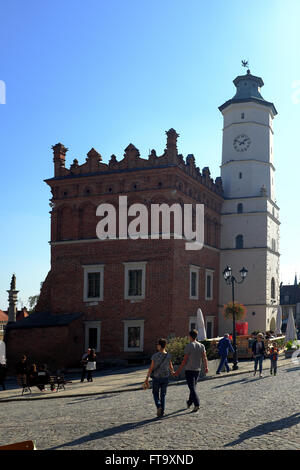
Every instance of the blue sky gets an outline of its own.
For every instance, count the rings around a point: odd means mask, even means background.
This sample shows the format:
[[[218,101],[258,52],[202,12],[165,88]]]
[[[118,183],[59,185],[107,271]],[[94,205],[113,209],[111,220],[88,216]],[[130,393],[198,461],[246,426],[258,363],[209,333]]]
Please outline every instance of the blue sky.
[[[214,178],[220,174],[222,131],[222,117],[217,107],[234,95],[235,89],[232,80],[243,71],[240,59],[249,59],[251,72],[264,79],[263,98],[274,102],[279,114],[275,122],[275,154],[277,202],[281,209],[281,268],[283,282],[292,282],[296,270],[300,273],[300,257],[298,246],[300,227],[297,214],[299,159],[300,65],[298,58],[300,32],[297,21],[300,16],[300,2],[296,0],[253,0],[249,2],[215,0],[211,2],[200,0],[86,0],[2,0],[0,8],[0,42],[1,46],[0,79],[6,84],[6,104],[0,104],[0,147],[1,169],[0,202],[0,308],[7,309],[7,293],[12,273],[16,273],[20,299],[26,305],[29,296],[36,294],[50,267],[50,233],[49,204],[50,192],[43,180],[53,175],[52,145],[60,141],[69,148],[67,166],[76,158],[82,163],[91,147],[97,148],[106,163],[114,152],[120,159],[130,141],[138,148],[144,158],[153,147],[159,155],[165,149],[165,130],[174,127],[180,135],[178,146],[182,154],[194,153],[198,167],[209,166]]]

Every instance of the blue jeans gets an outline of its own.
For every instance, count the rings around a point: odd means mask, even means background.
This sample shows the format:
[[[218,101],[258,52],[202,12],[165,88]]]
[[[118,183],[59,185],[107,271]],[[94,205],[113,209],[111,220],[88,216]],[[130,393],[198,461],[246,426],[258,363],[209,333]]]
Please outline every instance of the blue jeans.
[[[264,357],[264,355],[260,355],[256,357],[255,356],[254,361],[255,361],[254,368],[255,373],[257,370],[258,362],[259,364],[259,370],[260,374],[262,372],[262,368]]]
[[[196,387],[198,378],[201,371],[187,370],[186,369],[185,373],[187,384],[189,388],[190,392],[188,403],[189,407],[192,403],[193,404],[198,407],[200,403],[199,397],[196,391]]]
[[[157,408],[162,408],[162,412],[164,412],[165,408],[165,398],[167,390],[168,383],[169,381],[168,377],[163,377],[165,378],[153,378],[152,386],[152,390],[155,403]]]
[[[229,369],[227,354],[226,356],[222,355],[221,358],[221,360],[219,366],[217,370],[218,373],[221,372],[222,369],[225,364],[225,366],[228,373],[230,369],[230,367]]]

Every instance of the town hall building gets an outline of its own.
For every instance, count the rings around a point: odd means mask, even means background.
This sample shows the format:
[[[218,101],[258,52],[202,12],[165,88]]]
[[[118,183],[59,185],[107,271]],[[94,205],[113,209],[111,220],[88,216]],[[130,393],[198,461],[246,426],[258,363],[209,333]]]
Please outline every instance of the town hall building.
[[[187,336],[189,329],[196,326],[196,311],[200,307],[204,315],[208,339],[232,330],[232,325],[224,321],[222,312],[224,304],[231,300],[231,292],[224,280],[222,273],[228,264],[236,274],[244,265],[248,270],[247,281],[237,289],[236,300],[246,305],[249,329],[266,331],[274,326],[276,308],[279,302],[279,210],[275,199],[274,172],[273,119],[277,113],[273,104],[264,100],[260,93],[263,80],[248,73],[233,80],[237,90],[235,96],[219,108],[224,118],[221,177],[212,178],[208,167],[199,168],[192,153],[185,158],[178,151],[178,134],[173,128],[166,132],[167,138],[165,151],[159,156],[154,149],[147,158],[142,158],[137,148],[132,144],[127,147],[121,161],[113,154],[108,163],[103,163],[101,154],[93,148],[88,153],[85,163],[81,164],[75,158],[70,167],[66,166],[67,147],[60,143],[53,146],[54,176],[45,180],[51,191],[51,268],[43,284],[35,313],[28,318],[8,325],[6,335],[8,355],[14,356],[25,352],[56,367],[68,367],[77,365],[82,354],[88,347],[95,348],[102,360],[129,359],[137,357],[149,357],[155,349],[155,343],[159,337]],[[171,219],[171,237],[149,238],[132,239],[119,237],[103,240],[97,238],[96,229],[99,219],[96,212],[99,204],[111,204],[118,210],[119,196],[127,196],[128,206],[141,203],[149,209],[155,204],[204,205],[204,244],[201,250],[186,250],[185,239],[176,237],[175,222]]]

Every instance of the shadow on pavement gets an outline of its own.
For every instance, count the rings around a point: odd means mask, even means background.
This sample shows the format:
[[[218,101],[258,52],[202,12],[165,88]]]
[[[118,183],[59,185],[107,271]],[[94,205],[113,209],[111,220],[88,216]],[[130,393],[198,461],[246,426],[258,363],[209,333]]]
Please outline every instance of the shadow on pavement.
[[[234,384],[241,383],[246,381],[250,381],[246,378],[244,378],[239,380],[238,380],[224,384],[213,387],[213,389],[216,389],[224,387],[233,385]]]
[[[168,414],[161,418],[156,417],[141,421],[135,422],[127,423],[100,431],[92,433],[88,435],[60,445],[58,446],[52,447],[46,450],[55,450],[66,447],[79,445],[84,443],[102,439],[108,437],[125,432],[141,428],[155,422],[159,423],[162,419],[164,421],[169,418],[170,418],[174,415],[180,414],[184,411],[190,413],[192,413],[185,408],[184,408]]]
[[[289,428],[296,425],[300,423],[300,413],[298,412],[286,418],[283,418],[279,420],[262,424],[241,434],[240,435],[239,439],[224,445],[224,447],[229,447],[234,446],[240,444],[246,440],[257,437],[276,431],[282,430],[286,428]]]

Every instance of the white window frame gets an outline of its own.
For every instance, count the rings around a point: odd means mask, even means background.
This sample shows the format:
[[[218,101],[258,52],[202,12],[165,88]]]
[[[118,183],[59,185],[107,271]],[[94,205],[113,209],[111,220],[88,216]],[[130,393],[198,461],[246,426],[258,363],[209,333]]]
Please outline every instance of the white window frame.
[[[199,298],[199,272],[200,268],[196,266],[192,265],[190,265],[190,273],[189,292],[189,298],[193,300],[198,300]],[[192,273],[196,273],[196,294],[194,297],[192,294]]]
[[[124,352],[143,352],[144,348],[144,320],[123,320],[124,326]],[[130,327],[139,327],[141,328],[140,333],[141,331],[140,342],[140,347],[132,348],[128,347],[128,328]]]
[[[124,277],[125,275],[124,290],[124,299],[129,300],[141,300],[145,299],[146,276],[146,266],[147,262],[143,261],[144,262],[129,262],[123,263],[125,270]],[[131,270],[142,270],[142,294],[137,296],[131,295],[128,294],[129,286],[129,271]]]
[[[197,317],[189,317],[189,330],[187,331],[191,331],[192,329],[192,323],[196,324],[195,325],[195,329],[197,329]]]
[[[84,322],[85,328],[85,352],[89,346],[88,343],[89,333],[89,329],[92,328],[96,328],[97,330],[97,345],[96,352],[100,352],[101,350],[101,321],[86,321]]]
[[[83,265],[82,267],[84,270],[84,282],[83,297],[83,301],[86,302],[91,302],[89,303],[103,301],[104,291],[103,292],[104,286],[104,264],[100,264],[102,265]],[[100,273],[100,296],[98,297],[88,297],[88,274],[90,273]]]
[[[214,275],[214,271],[212,270],[206,269],[205,272],[205,300],[213,300],[213,293]],[[207,297],[207,280],[208,276],[211,276],[211,296],[209,297]]]
[[[207,323],[212,323],[212,329],[211,327],[212,336],[214,333],[214,325],[215,317],[213,316],[206,316],[205,318],[205,322],[206,334],[208,330],[207,327]],[[213,335],[212,337],[213,339]]]

